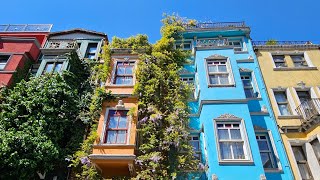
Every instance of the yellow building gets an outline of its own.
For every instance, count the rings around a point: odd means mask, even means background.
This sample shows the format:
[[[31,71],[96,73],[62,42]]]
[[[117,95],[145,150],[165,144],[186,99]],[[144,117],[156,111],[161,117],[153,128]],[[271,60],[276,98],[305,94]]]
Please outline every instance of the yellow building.
[[[320,128],[319,126],[320,112],[320,54],[319,45],[315,45],[310,42],[254,42],[253,44],[270,99],[274,113],[287,153],[296,180],[305,179],[315,179],[320,178]]]
[[[95,143],[93,147],[93,153],[89,156],[91,160],[101,172],[102,176],[105,178],[109,178],[115,176],[130,176],[134,175],[134,165],[135,153],[136,137],[137,109],[138,98],[133,96],[133,89],[135,81],[135,77],[134,72],[137,66],[138,59],[138,55],[132,55],[130,50],[126,49],[112,49],[112,60],[111,64],[112,70],[111,77],[105,84],[107,91],[111,90],[113,95],[117,97],[115,101],[111,102],[104,102],[97,130],[99,138]]]

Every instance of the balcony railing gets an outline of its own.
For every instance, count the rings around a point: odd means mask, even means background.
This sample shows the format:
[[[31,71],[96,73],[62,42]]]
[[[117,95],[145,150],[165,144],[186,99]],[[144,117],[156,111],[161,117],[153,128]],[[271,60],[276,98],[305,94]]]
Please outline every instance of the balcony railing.
[[[319,111],[320,109],[320,99],[316,98],[314,98],[307,101],[302,102],[296,109],[297,113],[302,116],[302,122],[308,122],[313,120],[319,117],[320,115]]]
[[[285,45],[312,45],[312,42],[310,41],[254,41],[252,42],[254,46],[266,46],[271,45],[269,46],[276,45],[280,45],[278,46]]]
[[[196,42],[196,47],[211,47],[209,48],[214,47],[220,47],[229,46],[228,39],[226,38],[222,38],[224,39],[198,39]]]
[[[215,23],[207,22],[208,23],[203,23],[189,24],[187,23],[182,25],[188,30],[193,29],[213,29],[230,28],[237,28],[246,27],[245,22],[219,22]]]
[[[46,45],[44,49],[74,49],[78,48],[76,41],[72,40],[63,40],[57,39],[55,40],[49,40]]]
[[[0,32],[50,32],[51,28],[52,28],[52,24],[3,24],[5,25],[0,25]]]

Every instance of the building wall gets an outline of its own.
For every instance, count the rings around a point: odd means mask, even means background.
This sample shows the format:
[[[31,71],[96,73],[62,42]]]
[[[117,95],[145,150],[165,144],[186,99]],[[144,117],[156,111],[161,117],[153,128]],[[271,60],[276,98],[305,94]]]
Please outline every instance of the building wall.
[[[294,110],[301,104],[294,89],[299,87],[298,83],[302,81],[304,82],[306,88],[312,88],[314,93],[312,98],[319,98],[320,96],[319,86],[320,82],[320,61],[318,60],[320,57],[320,51],[316,49],[293,48],[289,49],[276,48],[273,50],[257,50],[257,55],[259,63],[272,105],[279,128],[287,126],[299,127],[302,124],[300,119],[301,117]],[[301,178],[291,146],[294,145],[302,145],[315,139],[320,135],[320,128],[318,123],[308,130],[304,132],[287,133],[281,130],[281,134],[295,178],[300,179]],[[289,70],[277,70],[274,66],[272,57],[270,53],[280,52],[286,54],[294,54],[297,52],[305,52],[311,61],[314,68],[296,69],[292,68]],[[277,103],[273,93],[273,89],[277,89],[279,87],[286,89],[289,93],[286,95],[293,100],[289,104],[292,108],[292,115],[285,117],[280,115]],[[311,169],[315,166],[319,170],[319,165],[315,157],[308,159],[310,168],[314,177],[315,178],[320,176],[319,172]],[[290,57],[287,55],[285,56],[288,67],[293,67],[293,63]],[[306,156],[313,156],[311,152]]]
[[[198,37],[205,38],[217,38],[218,35],[223,34],[229,38],[236,37],[241,38],[245,45],[246,52],[235,53],[233,48],[208,48],[206,49],[196,48],[194,57],[195,61],[194,69],[196,78],[195,79],[195,89],[200,89],[200,93],[199,98],[188,103],[191,110],[190,127],[204,133],[200,133],[200,143],[202,150],[202,162],[207,165],[206,175],[210,179],[216,177],[219,179],[236,179],[240,177],[247,179],[259,179],[265,177],[268,179],[292,179],[292,174],[284,148],[268,98],[265,87],[257,61],[250,40],[245,35],[241,35],[242,32],[230,32],[224,31],[223,33],[195,32],[185,35],[185,38],[190,38],[192,33],[192,39],[185,39],[185,41],[189,40],[193,42],[193,46],[196,46],[196,41],[192,41]],[[242,119],[245,126],[245,130],[248,140],[249,153],[252,158],[252,162],[222,164],[218,158],[219,154],[217,147],[218,146],[214,122],[216,118],[226,114],[231,114]],[[209,87],[208,84],[207,70],[205,58],[212,55],[220,55],[228,58],[233,73],[234,86],[228,87]],[[278,170],[274,171],[264,170],[261,159],[255,132],[260,132],[261,128],[270,134],[273,148],[278,159]],[[255,79],[259,97],[251,99],[246,98],[243,85],[240,74],[240,69],[245,71],[249,70]],[[189,64],[185,69],[189,68],[189,72],[193,71]]]

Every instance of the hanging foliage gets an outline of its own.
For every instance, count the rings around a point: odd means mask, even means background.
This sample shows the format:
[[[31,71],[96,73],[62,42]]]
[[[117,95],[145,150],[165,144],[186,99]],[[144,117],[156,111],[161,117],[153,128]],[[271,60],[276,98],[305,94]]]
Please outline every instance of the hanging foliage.
[[[139,140],[138,152],[136,161],[137,169],[137,174],[136,179],[174,179],[182,175],[185,170],[192,170],[198,167],[196,159],[194,160],[192,147],[188,144],[188,125],[189,123],[187,101],[190,93],[190,88],[181,81],[178,73],[185,61],[190,55],[190,52],[177,49],[174,48],[175,44],[175,38],[179,37],[179,33],[185,29],[182,27],[183,19],[175,16],[167,16],[162,20],[163,26],[161,29],[162,38],[153,45],[152,51],[151,55],[146,55],[142,56],[136,74],[138,82],[135,87],[135,92],[139,97],[139,119],[138,126]]]

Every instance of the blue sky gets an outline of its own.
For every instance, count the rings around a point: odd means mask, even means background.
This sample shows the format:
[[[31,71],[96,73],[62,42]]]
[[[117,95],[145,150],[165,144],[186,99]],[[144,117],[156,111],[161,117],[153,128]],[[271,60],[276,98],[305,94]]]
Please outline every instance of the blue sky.
[[[181,16],[204,21],[222,22],[229,21],[245,21],[251,28],[251,37],[255,40],[267,40],[272,38],[279,40],[310,40],[316,43],[320,42],[320,0],[269,0],[265,1],[259,0],[155,0],[69,0],[56,0],[52,1],[42,0],[1,0],[0,24],[47,23],[54,24],[52,31],[66,30],[72,28],[84,28],[104,32],[108,34],[110,40],[112,36],[124,37],[128,37],[139,33],[148,35],[151,42],[154,42],[160,38],[160,30],[162,15],[164,13],[177,13]]]

